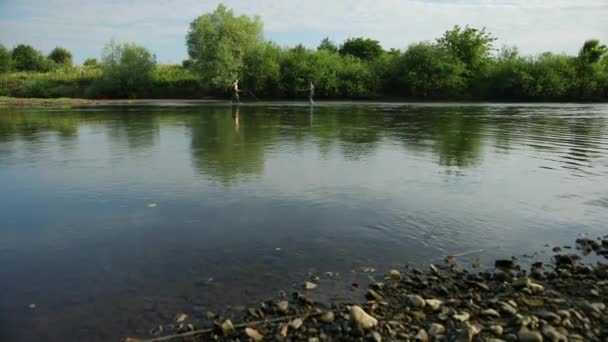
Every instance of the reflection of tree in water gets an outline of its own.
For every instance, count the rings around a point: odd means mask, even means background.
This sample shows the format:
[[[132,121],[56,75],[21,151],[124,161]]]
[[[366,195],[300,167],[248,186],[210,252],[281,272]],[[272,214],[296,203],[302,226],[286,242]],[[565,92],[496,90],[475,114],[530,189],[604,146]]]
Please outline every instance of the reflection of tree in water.
[[[247,176],[258,175],[263,172],[266,148],[270,147],[278,133],[275,124],[276,116],[261,115],[260,109],[252,107],[240,107],[231,113],[231,109],[227,108],[211,108],[201,111],[200,121],[191,120],[189,124],[191,131],[191,151],[194,164],[198,171],[219,180],[227,185]]]
[[[42,112],[3,111],[0,116],[0,141],[9,141],[17,138],[29,141],[37,141],[41,137],[40,133],[49,132],[53,132],[58,133],[58,136],[63,139],[73,139],[77,136],[79,123],[83,121],[78,113]]]
[[[483,140],[484,121],[486,113],[483,107],[412,107],[408,108],[401,108],[398,112],[390,116],[391,124],[390,135],[395,138],[401,140],[407,147],[416,151],[425,151],[432,150],[439,158],[439,165],[450,166],[467,167],[473,165],[480,157]]]
[[[111,121],[107,122],[108,134],[112,143],[122,146],[127,146],[133,150],[143,150],[153,148],[158,142],[160,130],[159,117],[169,114],[164,112],[156,113],[145,108],[141,109],[131,110],[126,108],[122,108],[112,112]]]

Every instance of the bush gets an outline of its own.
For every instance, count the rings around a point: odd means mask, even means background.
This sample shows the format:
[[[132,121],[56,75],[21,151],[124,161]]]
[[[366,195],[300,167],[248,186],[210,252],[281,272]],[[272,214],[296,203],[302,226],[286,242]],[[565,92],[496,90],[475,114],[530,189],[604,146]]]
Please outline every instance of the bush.
[[[97,64],[97,59],[93,58],[88,58],[84,61],[83,66],[96,66]]]
[[[41,52],[37,51],[32,47],[28,45],[21,44],[13,49],[12,54],[12,59],[14,68],[19,71],[48,71],[51,69],[51,65],[45,56]]]
[[[156,63],[156,58],[146,48],[128,43],[118,44],[111,40],[104,48],[102,60],[102,69],[103,75],[101,79],[96,82],[88,93],[94,97],[123,97],[134,98],[144,93],[150,88]]]
[[[69,51],[65,49],[60,47],[55,47],[49,55],[48,58],[57,64],[69,66],[73,65],[72,64],[72,55]]]
[[[16,97],[27,98],[31,97],[40,98],[46,98],[50,97],[49,87],[50,88],[48,80],[35,78],[26,80],[17,88],[14,91],[11,95]]]
[[[8,72],[11,68],[11,55],[7,49],[1,44],[0,45],[0,73],[3,73]]]

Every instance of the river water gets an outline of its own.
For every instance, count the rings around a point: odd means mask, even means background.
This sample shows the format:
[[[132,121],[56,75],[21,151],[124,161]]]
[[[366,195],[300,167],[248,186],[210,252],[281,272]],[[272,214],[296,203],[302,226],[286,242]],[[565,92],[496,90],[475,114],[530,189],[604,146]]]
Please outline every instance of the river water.
[[[440,261],[447,255],[461,254],[464,264],[480,257],[483,267],[489,267],[495,257],[542,258],[549,246],[569,244],[580,235],[598,236],[608,234],[608,104],[488,104],[320,103],[313,107],[294,103],[259,103],[235,107],[219,104],[198,105],[157,101],[151,105],[31,109],[0,109],[0,341],[105,341],[145,335],[157,324],[168,323],[178,311],[200,319],[207,311],[252,304],[275,296],[279,290],[296,291],[310,274],[339,273],[335,279],[322,279],[316,294],[330,301],[363,296],[350,292],[350,283],[362,277],[360,267],[376,268],[375,278],[391,267],[421,266]]]

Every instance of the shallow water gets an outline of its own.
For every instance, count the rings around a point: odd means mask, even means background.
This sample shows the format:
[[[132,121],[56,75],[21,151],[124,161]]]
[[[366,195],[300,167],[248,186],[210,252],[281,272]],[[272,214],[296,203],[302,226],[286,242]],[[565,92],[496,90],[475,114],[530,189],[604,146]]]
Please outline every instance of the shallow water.
[[[465,253],[464,263],[478,257],[490,265],[491,259],[543,250],[544,246],[569,244],[580,234],[605,235],[608,231],[608,106],[603,104],[474,104],[322,103],[312,107],[288,103],[265,103],[238,107],[155,102],[153,106],[26,110],[0,109],[0,341],[115,341],[127,335],[145,336],[153,325],[170,321],[176,311],[202,318],[206,310],[255,303],[276,295],[279,290],[295,291],[310,273],[339,272],[337,280],[322,280],[319,290],[329,299],[347,299],[357,295],[348,290],[360,267],[385,269],[440,261],[445,255]]]

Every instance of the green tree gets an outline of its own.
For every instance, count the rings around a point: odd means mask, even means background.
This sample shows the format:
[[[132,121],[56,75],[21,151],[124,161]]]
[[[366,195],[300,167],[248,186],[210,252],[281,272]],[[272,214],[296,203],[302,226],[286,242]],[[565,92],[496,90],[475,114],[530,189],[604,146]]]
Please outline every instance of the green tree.
[[[493,43],[496,39],[488,32],[484,28],[480,30],[467,26],[463,29],[456,24],[453,29],[446,31],[442,37],[437,39],[437,44],[444,48],[460,61],[465,64],[467,73],[469,77],[474,77],[476,74],[484,72],[487,65],[490,60],[490,55],[493,47]]]
[[[11,55],[7,49],[1,44],[0,45],[0,73],[3,73],[8,72],[11,68]]]
[[[603,75],[605,70],[600,62],[603,56],[608,52],[608,48],[604,45],[600,45],[598,40],[593,39],[585,41],[583,46],[581,49],[577,58],[577,76],[578,92],[577,97],[581,99],[597,99],[605,97],[604,77]]]
[[[418,98],[447,98],[460,95],[465,85],[465,80],[463,76],[465,64],[453,58],[447,50],[439,46],[426,42],[410,45],[406,51],[395,60],[394,72],[397,76],[402,95],[412,96]]]
[[[72,64],[72,53],[67,50],[61,47],[55,47],[48,56],[48,58],[57,64],[71,66]]]
[[[209,88],[216,89],[222,89],[241,74],[244,64],[245,54],[263,40],[262,34],[263,26],[261,21],[258,17],[252,18],[243,15],[238,17],[234,15],[232,10],[227,9],[224,5],[220,4],[213,13],[202,15],[192,22],[186,38],[188,53],[195,65],[195,69]]]
[[[97,64],[97,59],[95,58],[88,58],[84,61],[83,65],[86,66],[96,66]]]
[[[244,58],[243,79],[243,84],[244,88],[259,95],[279,96],[280,72],[280,66],[281,48],[272,43],[268,42],[258,44],[247,53]]]
[[[35,50],[32,46],[21,44],[13,49],[12,54],[12,59],[14,68],[19,71],[48,71],[50,68],[48,61],[43,54]]]
[[[361,59],[367,61],[371,61],[376,59],[382,54],[383,50],[378,41],[367,38],[357,37],[359,38],[351,38],[346,40],[339,49],[339,53],[342,55],[350,55]]]
[[[146,48],[130,43],[118,44],[111,40],[104,48],[102,55],[102,66],[103,76],[98,85],[98,90],[102,95],[112,97],[126,97],[133,98],[143,93],[151,85],[153,73],[156,65],[156,58]]]
[[[317,50],[321,51],[322,50],[328,51],[333,53],[337,53],[339,49],[338,48],[338,47],[334,42],[329,39],[329,37],[325,37],[317,48]]]

